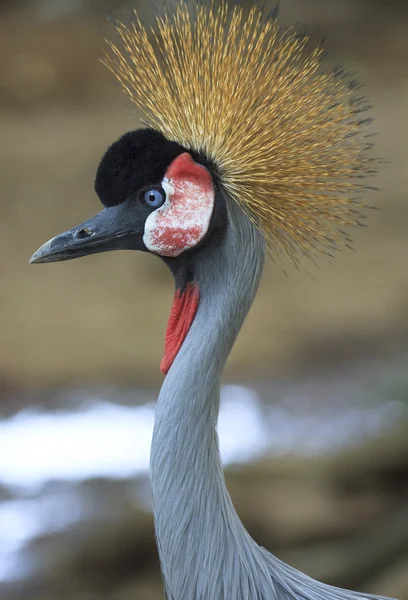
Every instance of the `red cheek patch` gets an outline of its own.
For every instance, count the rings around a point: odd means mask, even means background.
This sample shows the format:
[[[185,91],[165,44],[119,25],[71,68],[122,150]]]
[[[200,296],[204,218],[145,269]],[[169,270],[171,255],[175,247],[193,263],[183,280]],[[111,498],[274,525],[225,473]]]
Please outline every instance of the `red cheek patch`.
[[[166,200],[162,207],[151,213],[145,223],[144,243],[149,250],[162,256],[175,257],[184,251],[197,245],[204,237],[208,230],[214,207],[214,190],[212,178],[208,170],[194,161],[187,152],[178,156],[171,164],[167,170],[162,185],[166,193]]]
[[[161,370],[165,375],[170,368],[177,354],[180,349],[189,330],[196,314],[199,302],[199,289],[196,283],[190,283],[183,292],[176,290],[166,332],[165,343],[165,353],[160,365]]]

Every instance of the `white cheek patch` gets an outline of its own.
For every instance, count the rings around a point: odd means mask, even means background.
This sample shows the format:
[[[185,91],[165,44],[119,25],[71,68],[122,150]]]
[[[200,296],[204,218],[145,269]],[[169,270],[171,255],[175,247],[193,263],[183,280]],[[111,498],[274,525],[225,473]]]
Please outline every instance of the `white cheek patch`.
[[[162,256],[175,257],[187,249],[195,247],[204,237],[208,230],[214,207],[214,189],[211,175],[206,168],[194,162],[187,152],[177,157],[170,166],[162,183],[163,188],[166,194],[166,202],[159,208],[150,214],[146,220],[143,241],[149,250]]]

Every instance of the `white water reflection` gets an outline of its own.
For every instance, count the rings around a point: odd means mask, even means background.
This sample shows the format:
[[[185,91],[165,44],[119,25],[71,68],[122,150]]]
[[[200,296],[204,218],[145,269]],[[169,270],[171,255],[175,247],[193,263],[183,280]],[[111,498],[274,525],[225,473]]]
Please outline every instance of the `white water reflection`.
[[[82,411],[62,413],[37,413],[30,411],[23,411],[11,419],[0,424],[0,455],[9,459],[0,463],[0,483],[36,489],[49,480],[78,480],[100,476],[125,478],[146,471],[148,467],[149,453],[154,417],[154,405],[130,408],[107,403],[94,402]]]
[[[36,490],[49,480],[79,480],[100,476],[118,478],[126,478],[148,472],[150,447],[154,422],[154,404],[134,407],[119,406],[111,403],[94,401],[83,410],[74,412],[43,413],[25,410],[0,424],[0,484]],[[236,386],[226,386],[223,390],[223,400],[220,411],[219,428],[222,456],[226,463],[249,460],[265,450],[268,444],[269,434],[255,393],[248,389]]]
[[[150,447],[154,420],[154,404],[133,407],[117,405],[94,398],[77,411],[51,413],[26,410],[0,423],[0,484],[19,493],[20,499],[0,502],[0,582],[22,576],[26,571],[19,553],[29,541],[47,532],[60,531],[81,520],[93,517],[78,494],[71,490],[33,497],[48,481],[80,481],[97,477],[127,479],[148,473]],[[299,403],[291,401],[275,405],[263,406],[254,391],[241,386],[223,386],[219,423],[220,448],[224,464],[247,462],[267,453],[279,455],[296,452],[310,454],[333,451],[343,446],[362,442],[370,436],[376,435],[398,422],[404,410],[402,403],[390,402],[373,407],[331,406],[308,407],[303,397]]]

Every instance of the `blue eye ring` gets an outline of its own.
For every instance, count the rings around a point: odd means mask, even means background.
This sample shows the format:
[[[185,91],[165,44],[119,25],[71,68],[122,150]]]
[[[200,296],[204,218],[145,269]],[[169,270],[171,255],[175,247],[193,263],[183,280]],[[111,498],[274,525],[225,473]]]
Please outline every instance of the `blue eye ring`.
[[[149,187],[141,192],[141,199],[149,208],[156,209],[162,206],[166,200],[166,196],[164,190],[160,187]]]

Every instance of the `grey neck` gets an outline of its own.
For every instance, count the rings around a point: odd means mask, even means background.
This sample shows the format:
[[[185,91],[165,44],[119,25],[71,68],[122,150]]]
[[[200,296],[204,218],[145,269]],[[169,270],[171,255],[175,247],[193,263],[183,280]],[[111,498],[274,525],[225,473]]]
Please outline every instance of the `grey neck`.
[[[262,236],[238,206],[233,201],[228,201],[229,226],[222,243],[207,249],[196,265],[195,278],[200,288],[200,304],[193,324],[163,384],[157,406],[151,456],[151,471],[156,533],[164,578],[168,597],[177,600],[190,598],[211,600],[244,596],[230,596],[232,590],[228,575],[236,581],[237,558],[241,556],[250,563],[256,545],[246,532],[236,514],[225,486],[216,429],[219,407],[220,380],[224,365],[257,291],[264,261],[265,250]]]
[[[216,429],[219,407],[220,379],[225,362],[256,293],[262,270],[265,252],[262,236],[237,205],[228,201],[229,227],[222,244],[207,249],[195,272],[201,295],[199,308],[192,326],[163,384],[157,406],[151,456],[151,475],[156,533],[167,600],[374,600],[379,597],[338,589],[316,581],[285,564],[256,544],[246,531],[235,511],[225,485]]]

